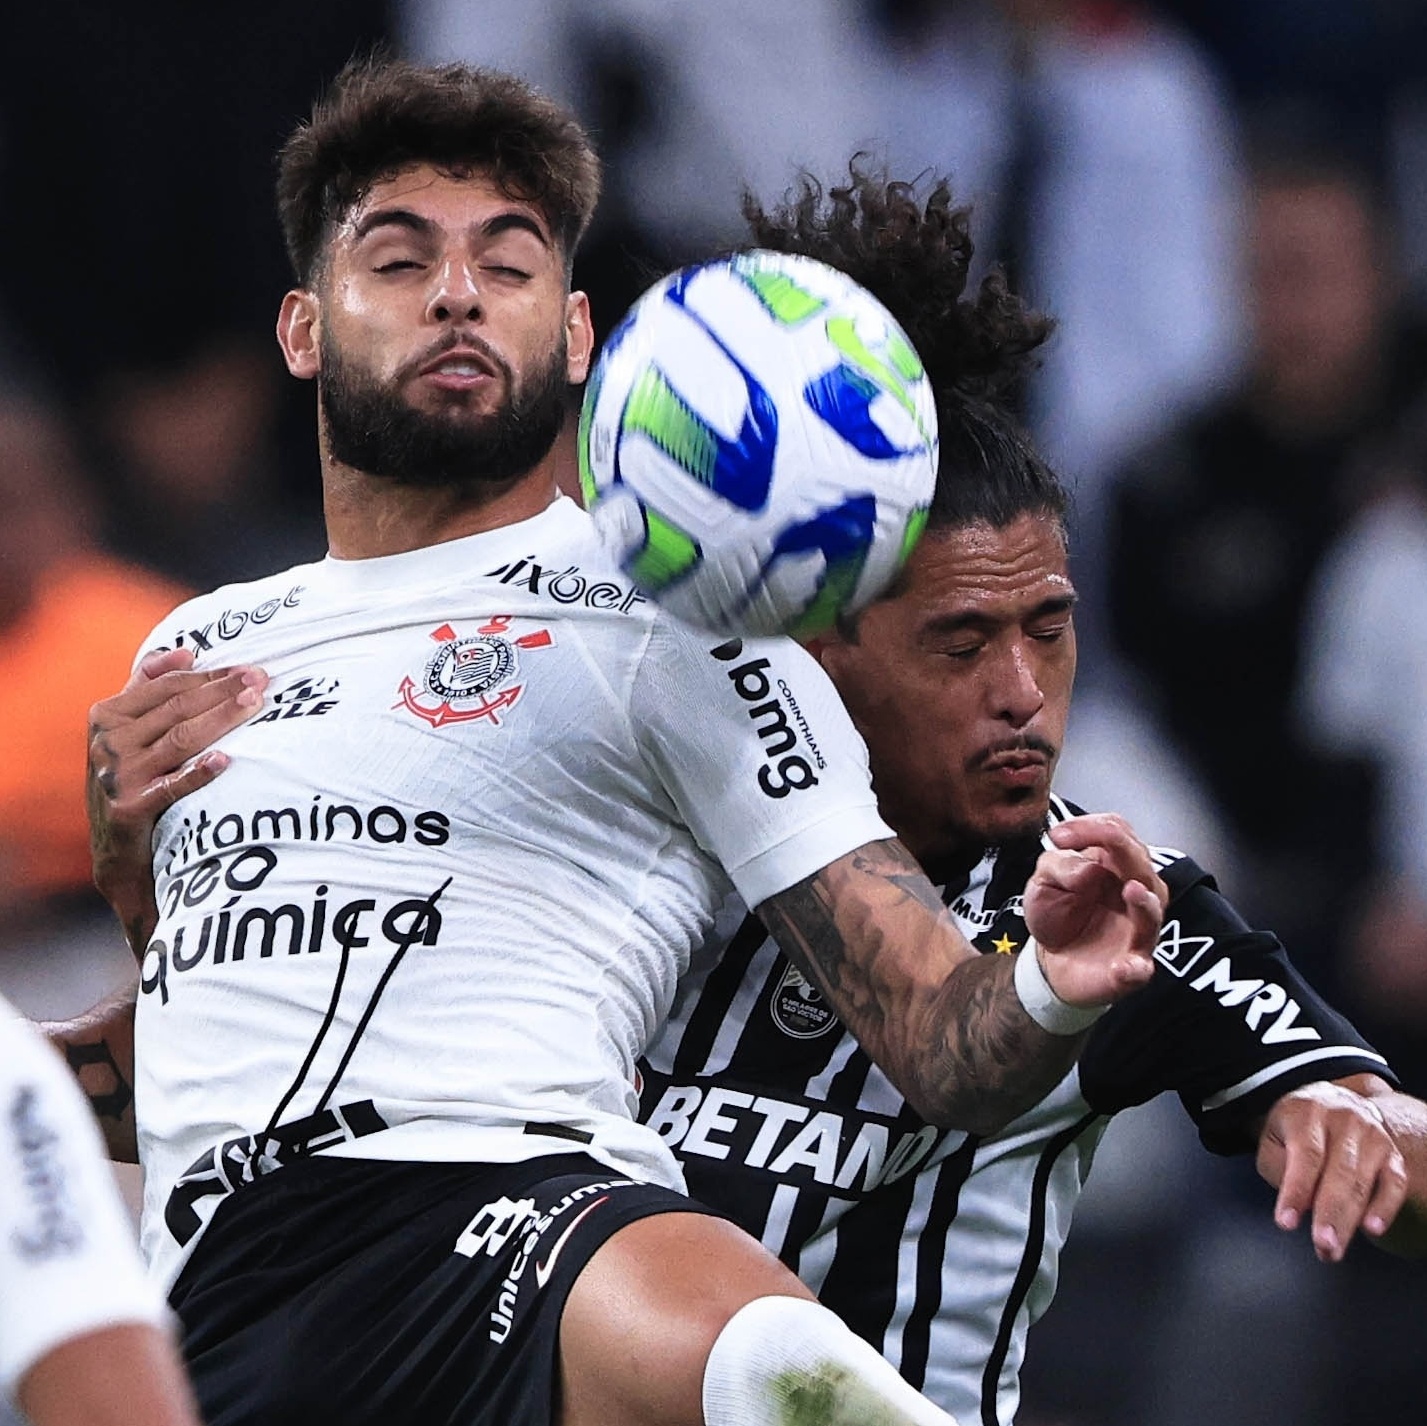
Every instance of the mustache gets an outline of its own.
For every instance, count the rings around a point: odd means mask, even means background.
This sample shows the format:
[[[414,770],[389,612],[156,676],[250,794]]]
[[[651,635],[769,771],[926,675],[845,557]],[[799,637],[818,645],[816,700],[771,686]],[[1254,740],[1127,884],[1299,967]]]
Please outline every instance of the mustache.
[[[1054,761],[1058,752],[1056,746],[1043,737],[1035,733],[1024,733],[1009,737],[982,748],[966,762],[966,771],[973,772],[982,769],[995,758],[1008,753],[1033,752],[1041,754],[1049,761]]]
[[[512,371],[508,362],[483,338],[472,332],[450,331],[422,353],[403,365],[397,378],[402,381],[418,374],[428,365],[450,351],[458,347],[474,350],[499,373],[509,389],[512,379]]]

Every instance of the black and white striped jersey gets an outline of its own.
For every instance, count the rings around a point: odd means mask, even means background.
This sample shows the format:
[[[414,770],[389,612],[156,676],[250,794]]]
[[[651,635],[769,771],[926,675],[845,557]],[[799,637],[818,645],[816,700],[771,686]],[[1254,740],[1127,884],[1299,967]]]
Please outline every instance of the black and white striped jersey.
[[[792,1267],[831,1307],[964,1425],[1003,1426],[1015,1417],[1026,1331],[1050,1303],[1070,1218],[1109,1115],[1166,1091],[1178,1092],[1208,1148],[1229,1153],[1253,1146],[1256,1120],[1278,1096],[1303,1083],[1366,1071],[1387,1074],[1384,1062],[1295,972],[1274,936],[1249,929],[1191,858],[1157,849],[1155,863],[1171,889],[1153,983],[1097,1021],[1076,1069],[1039,1105],[991,1138],[939,1130],[920,1120],[750,915],[740,924],[720,960],[701,968],[682,988],[673,1018],[643,1064],[642,1116],[679,1156],[692,1195],[728,1213]],[[1043,843],[1030,839],[989,851],[965,880],[942,893],[963,931],[983,953],[1015,953],[1027,938],[1021,896]],[[1053,798],[1052,822],[1079,810]]]

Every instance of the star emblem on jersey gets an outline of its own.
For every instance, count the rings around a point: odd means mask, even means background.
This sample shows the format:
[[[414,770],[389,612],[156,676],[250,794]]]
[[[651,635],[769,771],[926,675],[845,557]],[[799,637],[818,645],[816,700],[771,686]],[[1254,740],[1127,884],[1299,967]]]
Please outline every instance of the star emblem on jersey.
[[[403,708],[438,729],[450,724],[484,720],[499,727],[502,715],[515,705],[525,689],[519,678],[522,652],[550,647],[554,641],[549,629],[540,628],[514,636],[509,630],[514,616],[498,614],[477,627],[471,634],[461,635],[449,624],[443,624],[428,635],[439,647],[428,659],[418,682],[409,675],[402,680],[397,710]]]
[[[992,946],[997,954],[1011,954],[1016,948],[1018,943],[1012,940],[1003,932],[1001,936],[992,942]]]

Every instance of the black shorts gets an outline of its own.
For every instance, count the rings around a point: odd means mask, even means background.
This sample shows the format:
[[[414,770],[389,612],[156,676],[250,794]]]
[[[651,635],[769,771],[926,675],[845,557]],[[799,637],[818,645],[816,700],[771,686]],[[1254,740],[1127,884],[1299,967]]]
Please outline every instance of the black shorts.
[[[655,1213],[709,1211],[678,1193],[626,1179],[584,1155],[570,1154],[499,1165],[402,1163],[310,1157],[242,1188],[218,1210],[173,1289],[170,1300],[183,1325],[183,1347],[207,1426],[550,1426],[555,1415],[560,1316],[571,1286],[592,1255],[618,1228]]]

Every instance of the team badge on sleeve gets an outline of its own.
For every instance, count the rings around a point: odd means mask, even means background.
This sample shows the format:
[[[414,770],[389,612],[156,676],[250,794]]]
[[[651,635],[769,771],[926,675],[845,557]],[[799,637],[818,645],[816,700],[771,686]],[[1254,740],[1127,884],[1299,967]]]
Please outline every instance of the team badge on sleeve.
[[[839,1023],[835,1014],[816,987],[809,983],[797,968],[788,964],[774,992],[770,1008],[773,1020],[784,1033],[799,1039],[811,1039],[822,1035]]]
[[[549,629],[540,628],[514,636],[510,631],[513,615],[496,615],[463,637],[449,624],[444,624],[429,635],[440,646],[428,659],[418,681],[408,676],[401,681],[399,702],[393,707],[403,708],[437,728],[450,724],[485,720],[495,727],[520,698],[525,688],[519,680],[522,653],[550,647],[554,641]]]

